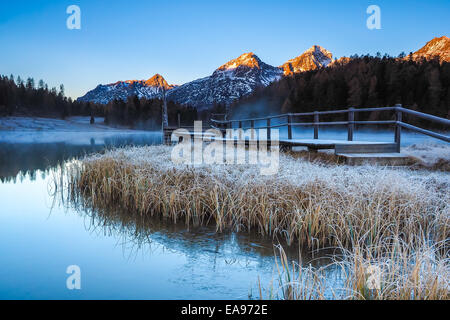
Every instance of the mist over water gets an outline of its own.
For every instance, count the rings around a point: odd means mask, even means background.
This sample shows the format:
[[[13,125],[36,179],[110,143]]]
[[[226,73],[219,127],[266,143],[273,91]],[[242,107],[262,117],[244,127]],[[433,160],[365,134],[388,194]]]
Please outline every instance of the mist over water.
[[[36,170],[45,171],[62,163],[67,160],[78,158],[90,153],[101,152],[106,149],[115,148],[130,145],[145,145],[160,144],[162,136],[160,132],[150,132],[126,131],[114,130],[116,131],[86,132],[48,132],[0,131],[0,180],[10,179],[14,178],[20,173],[32,173]]]
[[[258,297],[258,277],[263,285],[267,285],[274,277],[274,241],[255,234],[216,233],[215,226],[194,228],[157,218],[143,218],[119,209],[110,211],[96,212],[69,203],[55,191],[55,179],[60,177],[63,164],[92,153],[103,152],[107,149],[131,145],[148,145],[161,143],[161,133],[115,129],[86,131],[36,130],[29,131],[19,130],[0,131],[0,240],[0,250],[3,262],[0,277],[0,299],[186,299],[244,299]],[[356,130],[355,139],[370,141],[393,141],[393,130]],[[66,289],[66,268],[70,265],[79,265],[82,273],[82,289],[78,291]],[[304,265],[322,266],[329,263],[324,251],[312,254],[307,251],[300,251]],[[326,128],[319,131],[319,138],[346,140],[347,136],[346,128]],[[428,137],[404,132],[402,144],[423,143]],[[294,137],[310,139],[314,136],[312,128],[293,128]],[[341,286],[341,280],[333,269],[329,269],[327,278],[336,288]],[[298,261],[299,248],[284,246],[291,260]],[[281,137],[287,137],[287,128],[281,128]]]
[[[0,250],[3,262],[0,277],[0,299],[225,299],[245,299],[257,296],[258,277],[262,284],[268,284],[274,275],[274,243],[255,234],[216,233],[215,226],[195,228],[156,218],[145,219],[119,209],[110,211],[94,212],[67,202],[55,189],[55,179],[59,179],[63,164],[91,153],[102,152],[108,148],[129,145],[146,145],[160,143],[162,135],[158,132],[113,132],[0,132],[0,201],[2,205],[0,212]],[[78,265],[81,270],[81,290],[67,290],[66,285],[66,268],[70,265]],[[311,256],[305,253],[301,254],[304,262],[319,266],[329,261],[317,255]],[[293,260],[298,260],[298,248],[293,247],[287,252]]]
[[[378,128],[357,128],[354,130],[353,137],[353,141],[381,142],[394,143],[394,128],[388,128],[384,129]],[[416,144],[447,144],[446,142],[418,133],[413,132],[403,129],[401,137],[401,146],[405,147]],[[348,140],[348,132],[346,127],[342,126],[328,126],[320,128],[318,138],[325,140],[340,140],[344,142]],[[292,127],[292,139],[314,139],[314,128],[311,126],[303,126],[301,127]],[[271,130],[279,130],[279,135],[280,139],[288,139],[288,130],[286,126],[282,126]],[[271,119],[271,125],[283,124],[287,121],[283,119]],[[266,121],[255,121],[255,128],[267,126]],[[242,123],[244,130],[250,127],[250,122],[247,121]],[[234,128],[237,129],[238,125],[234,123]],[[449,135],[449,132],[442,132],[446,135]],[[258,128],[256,133],[258,134]]]

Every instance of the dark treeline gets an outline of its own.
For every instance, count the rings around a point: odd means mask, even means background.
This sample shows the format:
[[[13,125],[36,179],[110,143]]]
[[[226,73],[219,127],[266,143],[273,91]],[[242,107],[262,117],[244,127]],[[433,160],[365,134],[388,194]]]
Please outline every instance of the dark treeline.
[[[34,78],[29,78],[25,81],[18,76],[16,80],[12,75],[10,77],[4,76],[0,76],[0,116],[34,116],[60,118],[64,119],[69,116],[103,116],[103,106],[85,102],[72,101],[72,99],[65,96],[63,84],[58,90],[54,87],[50,89],[42,79],[36,84]]]
[[[59,89],[53,88],[49,89],[48,85],[41,79],[37,85],[32,77],[24,81],[20,77],[16,79],[12,76],[0,76],[0,116],[26,116],[60,118],[64,118],[72,116],[90,116],[93,123],[95,117],[105,117],[105,123],[113,126],[120,125],[142,129],[152,130],[161,128],[162,110],[163,103],[161,99],[149,99],[134,97],[130,97],[127,101],[117,100],[111,102],[106,105],[89,102],[74,101],[65,96],[63,84]],[[180,114],[182,125],[192,124],[197,117],[197,110],[191,107],[168,102],[169,124],[176,125],[178,121],[178,114]]]
[[[256,90],[252,95],[242,98],[231,107],[234,115],[241,115],[246,109],[253,110],[246,116],[255,116],[258,110],[257,106],[262,105],[263,112],[268,113],[308,112],[318,110],[344,109],[350,107],[376,107],[393,106],[399,103],[408,108],[446,118],[450,118],[450,63],[431,60],[414,61],[410,59],[399,59],[378,55],[377,57],[367,56],[355,56],[345,61],[335,61],[332,67],[306,72],[287,77],[267,87]],[[371,114],[363,113],[357,113],[359,120],[386,120],[386,114],[375,112]],[[416,123],[421,122],[409,119]]]
[[[408,108],[450,119],[450,63],[433,60],[414,61],[410,59],[392,58],[386,55],[378,57],[366,56],[356,56],[340,61],[335,61],[331,67],[297,74],[282,79],[265,88],[259,88],[251,95],[240,99],[229,108],[221,105],[216,105],[206,110],[200,111],[192,107],[181,105],[168,101],[169,125],[177,125],[179,113],[182,125],[191,125],[196,119],[208,120],[211,113],[223,113],[228,109],[234,117],[245,117],[260,116],[271,113],[304,112],[319,110],[343,109],[350,107],[375,107],[392,106],[399,103]],[[76,115],[105,117],[105,122],[110,125],[122,125],[142,129],[153,130],[161,127],[163,101],[159,99],[150,99],[131,97],[126,101],[118,100],[112,101],[106,105],[75,101],[64,96],[64,87],[50,89],[41,79],[36,86],[33,79],[29,78],[25,81],[11,77],[0,76],[0,116],[38,116],[63,118]],[[393,113],[373,112],[374,113],[356,113],[356,120],[379,120],[392,119]],[[424,124],[419,120],[407,117],[408,122],[415,124]],[[327,117],[322,117],[321,121],[328,121]],[[335,115],[332,120],[339,121]]]
[[[143,98],[139,99],[136,95],[128,98],[127,101],[119,100],[114,100],[108,103],[105,107],[105,123],[109,125],[121,125],[130,126],[139,129],[161,129],[162,120],[163,100],[161,99],[147,99]],[[180,105],[170,101],[167,101],[167,105],[169,125],[178,125],[178,113],[180,117],[182,125],[193,125],[193,121],[197,119],[197,111],[194,107]]]

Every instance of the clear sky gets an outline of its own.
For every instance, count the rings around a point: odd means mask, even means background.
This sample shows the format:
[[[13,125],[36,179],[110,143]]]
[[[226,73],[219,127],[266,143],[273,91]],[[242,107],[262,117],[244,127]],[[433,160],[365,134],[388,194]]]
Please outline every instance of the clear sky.
[[[253,51],[265,62],[277,66],[298,55],[313,45],[318,44],[331,51],[335,57],[381,52],[396,55],[403,51],[407,53],[417,50],[434,37],[450,34],[450,0],[413,1],[393,0],[358,1],[354,0],[339,1],[267,0],[189,1],[143,1],[129,0],[125,1],[63,0],[10,1],[2,0],[0,4],[0,74],[11,74],[45,80],[50,86],[65,85],[67,95],[76,98],[99,84],[131,79],[147,79],[156,73],[162,74],[169,83],[180,84],[209,75],[219,66],[245,52]],[[66,8],[70,5],[78,5],[81,10],[81,30],[69,30],[66,26],[67,15]],[[369,30],[366,25],[368,5],[379,5],[381,12],[381,30]]]

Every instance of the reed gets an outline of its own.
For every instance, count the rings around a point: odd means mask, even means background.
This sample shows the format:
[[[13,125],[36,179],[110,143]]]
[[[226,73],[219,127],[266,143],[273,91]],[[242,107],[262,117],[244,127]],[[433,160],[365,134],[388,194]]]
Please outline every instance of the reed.
[[[335,163],[333,159],[311,162],[293,153],[281,153],[279,171],[275,176],[262,176],[257,165],[202,165],[190,166],[171,163],[170,157],[171,148],[166,145],[112,150],[66,164],[63,176],[55,183],[64,190],[72,203],[99,212],[113,208],[122,208],[136,219],[153,216],[163,217],[176,223],[182,221],[185,226],[214,224],[218,233],[226,230],[241,231],[256,231],[264,236],[282,238],[289,244],[298,243],[300,247],[314,250],[326,247],[335,247],[337,253],[332,264],[322,268],[306,267],[300,262],[290,261],[281,247],[277,247],[277,277],[267,286],[259,285],[261,298],[275,299],[449,299],[450,277],[448,240],[450,232],[450,173],[404,168],[392,168],[369,165],[352,167]],[[380,288],[374,289],[368,286],[368,267],[376,267],[380,272]],[[330,274],[335,274],[335,280],[330,283]]]
[[[320,268],[304,267],[301,262],[289,262],[282,247],[277,246],[276,253],[277,279],[273,279],[266,287],[260,286],[260,297],[268,299],[306,300],[317,299],[385,300],[448,300],[450,296],[450,270],[448,244],[441,243],[433,245],[426,241],[412,245],[398,238],[368,247],[357,245],[350,249],[342,248],[336,248],[342,253],[331,258],[335,261],[329,265]]]
[[[153,146],[112,150],[102,155],[94,155],[73,163],[66,168],[65,185],[68,189],[71,200],[92,208],[121,207],[141,215],[157,215],[170,219],[174,222],[183,221],[188,225],[215,224],[218,233],[225,230],[244,231],[255,230],[265,236],[283,238],[289,243],[297,242],[302,246],[317,248],[328,246],[352,247],[362,239],[367,246],[395,237],[412,244],[426,236],[437,242],[448,239],[450,227],[450,179],[447,173],[369,166],[352,167],[340,165],[313,163],[296,158],[289,154],[280,154],[280,171],[274,176],[261,176],[256,165],[204,165],[190,166],[171,163],[169,146]]]

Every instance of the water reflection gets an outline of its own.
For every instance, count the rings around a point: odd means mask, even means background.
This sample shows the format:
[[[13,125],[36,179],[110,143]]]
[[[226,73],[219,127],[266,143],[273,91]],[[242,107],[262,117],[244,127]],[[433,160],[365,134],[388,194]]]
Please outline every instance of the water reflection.
[[[229,232],[217,233],[214,225],[197,227],[189,226],[181,222],[174,223],[161,217],[144,216],[121,208],[92,208],[83,204],[83,200],[71,200],[59,190],[53,194],[58,205],[71,213],[76,212],[82,219],[86,231],[99,237],[107,236],[115,240],[115,245],[121,249],[124,259],[133,262],[143,257],[158,257],[162,263],[181,253],[185,260],[177,265],[173,274],[168,281],[173,284],[187,287],[180,297],[198,298],[205,293],[209,293],[208,298],[215,297],[236,299],[259,298],[258,278],[265,288],[273,281],[277,281],[278,276],[275,265],[275,245],[282,245],[290,261],[301,261],[303,266],[322,267],[332,263],[330,257],[335,253],[333,249],[316,251],[304,250],[294,245],[288,246],[286,242],[268,238],[256,233],[239,233]],[[325,272],[330,283],[338,284],[340,275],[336,268],[330,266]],[[61,171],[55,171],[56,176],[54,180],[59,181]],[[269,294],[264,292],[265,298]],[[325,293],[331,295],[331,291]]]
[[[158,143],[160,135],[156,133],[143,135],[92,136],[82,142],[73,139],[58,141],[4,141],[0,142],[0,200],[2,207],[0,218],[0,248],[3,263],[0,278],[0,299],[119,299],[243,299],[258,297],[257,283],[258,277],[263,285],[268,284],[276,275],[274,271],[274,245],[279,242],[253,233],[216,233],[214,226],[192,227],[155,217],[144,216],[119,208],[95,210],[72,201],[68,201],[62,190],[55,188],[55,179],[59,180],[65,163],[91,152],[102,152],[107,148],[124,145],[143,145]],[[300,257],[305,265],[321,266],[329,262],[324,251],[312,254],[291,245],[287,251],[289,259],[297,261]],[[80,265],[83,274],[82,291],[72,291],[65,289],[66,267],[72,264]]]
[[[104,133],[86,135],[66,133],[48,133],[39,139],[40,136],[32,138],[24,139],[22,135],[13,132],[8,134],[4,133],[0,142],[0,181],[4,182],[17,179],[20,181],[27,175],[32,181],[36,179],[36,170],[43,172],[43,179],[48,173],[48,169],[57,165],[66,160],[80,157],[95,152],[102,152],[106,149],[128,145],[147,145],[156,144],[161,142],[161,134],[157,132],[130,134],[122,134],[118,133],[105,135]]]
[[[92,209],[72,201],[68,202],[67,197],[58,192],[53,193],[59,205],[70,211],[75,211],[83,218],[86,231],[93,233],[113,235],[130,255],[136,254],[141,250],[145,251],[154,244],[158,245],[163,244],[166,249],[177,251],[185,251],[194,254],[201,252],[218,258],[227,258],[227,263],[242,262],[240,258],[247,258],[251,256],[260,258],[269,257],[273,263],[274,244],[281,244],[287,251],[290,258],[297,261],[301,258],[305,263],[319,266],[329,262],[325,255],[333,251],[311,252],[307,250],[302,250],[294,245],[289,246],[282,240],[268,238],[253,232],[234,233],[230,232],[217,233],[213,225],[191,227],[179,221],[175,224],[173,221],[159,217],[143,216],[137,213],[118,208],[98,209]]]

